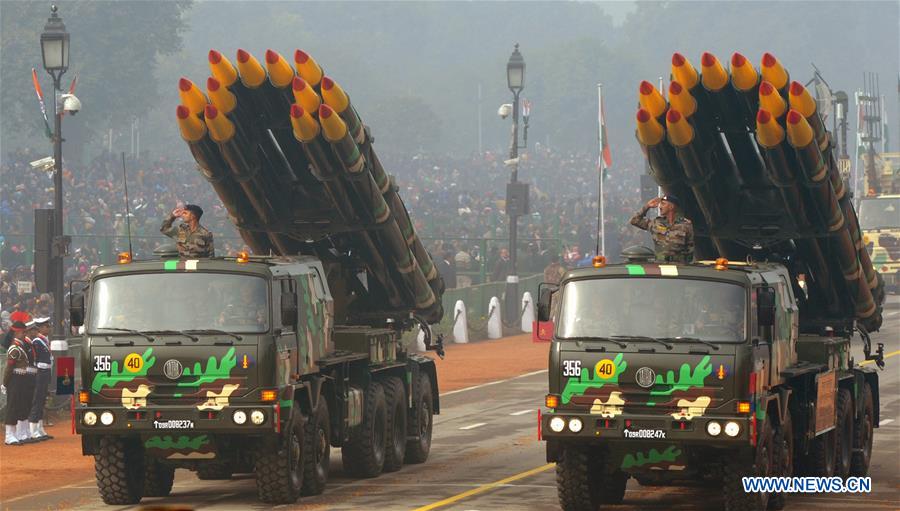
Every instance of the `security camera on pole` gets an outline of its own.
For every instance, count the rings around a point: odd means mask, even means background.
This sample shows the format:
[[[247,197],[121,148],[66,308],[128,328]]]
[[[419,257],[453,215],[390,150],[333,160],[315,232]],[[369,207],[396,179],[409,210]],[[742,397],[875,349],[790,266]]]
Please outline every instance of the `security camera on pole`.
[[[518,131],[520,108],[519,96],[524,87],[525,63],[516,43],[513,53],[508,60],[507,69],[507,75],[508,87],[513,94],[512,111],[512,130],[509,157],[504,163],[511,167],[510,181],[507,186],[506,205],[506,210],[509,217],[509,240],[510,268],[509,273],[506,277],[506,285],[504,318],[508,323],[517,324],[519,317],[519,301],[517,263],[517,217],[528,214],[528,184],[518,182],[518,168],[519,162],[518,149],[526,147],[527,137],[520,147],[518,139]],[[509,111],[507,105],[503,105],[497,113],[504,119]]]

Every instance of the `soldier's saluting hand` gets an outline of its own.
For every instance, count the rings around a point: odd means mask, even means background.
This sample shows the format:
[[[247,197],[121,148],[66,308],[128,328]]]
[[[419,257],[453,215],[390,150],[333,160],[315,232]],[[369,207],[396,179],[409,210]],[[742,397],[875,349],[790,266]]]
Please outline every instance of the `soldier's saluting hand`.
[[[184,258],[214,257],[214,245],[212,233],[201,225],[199,221],[203,214],[202,208],[193,204],[189,204],[183,207],[177,207],[172,212],[162,223],[160,231],[167,236],[174,239],[180,256]],[[177,226],[172,226],[177,218],[181,218],[182,223]]]

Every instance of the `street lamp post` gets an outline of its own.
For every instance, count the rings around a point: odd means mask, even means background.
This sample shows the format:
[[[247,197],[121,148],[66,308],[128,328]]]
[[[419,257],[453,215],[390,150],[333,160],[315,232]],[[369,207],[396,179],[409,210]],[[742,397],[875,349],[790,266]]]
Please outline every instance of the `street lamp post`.
[[[54,89],[54,131],[53,135],[55,171],[54,178],[54,212],[51,272],[53,280],[52,285],[54,296],[52,339],[57,340],[66,339],[64,324],[64,258],[66,251],[66,245],[63,233],[62,149],[61,122],[63,111],[59,102],[60,82],[69,65],[69,34],[66,30],[61,18],[57,15],[57,6],[53,5],[51,9],[51,15],[48,19],[40,38],[43,63],[44,68],[53,79]]]
[[[520,103],[519,96],[524,87],[525,67],[525,62],[518,48],[519,44],[515,44],[515,48],[507,63],[507,78],[508,86],[513,95],[513,110],[512,129],[509,156],[512,168],[507,193],[506,207],[509,218],[509,237],[510,273],[506,278],[506,292],[505,309],[508,322],[514,322],[519,318],[518,299],[517,244],[517,222],[520,215],[526,212],[524,208],[527,201],[527,185],[518,182],[518,154],[519,144],[518,139],[519,113]],[[522,193],[524,187],[524,198]]]

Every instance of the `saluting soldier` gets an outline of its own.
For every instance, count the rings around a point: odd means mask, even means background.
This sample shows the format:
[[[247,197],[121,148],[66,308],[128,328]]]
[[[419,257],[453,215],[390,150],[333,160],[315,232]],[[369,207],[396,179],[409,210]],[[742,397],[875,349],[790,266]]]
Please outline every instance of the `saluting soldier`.
[[[31,346],[24,334],[31,317],[26,312],[17,311],[11,315],[13,336],[11,343],[7,351],[7,362],[0,391],[8,395],[5,419],[5,445],[20,445],[31,441],[28,432],[27,418],[31,408],[36,370],[33,364],[33,354]]]
[[[198,222],[203,214],[202,208],[193,204],[189,204],[183,207],[176,208],[162,223],[160,231],[167,236],[174,239],[180,256],[184,258],[214,257],[213,234]],[[179,217],[183,222],[177,226],[172,225]]]
[[[50,317],[41,317],[34,320],[28,325],[32,325],[33,333],[31,337],[32,345],[35,355],[35,364],[37,371],[36,382],[31,409],[28,417],[30,438],[37,441],[47,440],[54,437],[47,434],[43,426],[43,415],[50,382],[53,359],[48,336],[50,328]]]
[[[670,194],[660,198],[655,198],[648,201],[646,205],[629,220],[631,224],[650,233],[654,243],[657,260],[666,262],[689,263],[693,261],[694,243],[694,236],[692,223],[680,213],[679,208],[680,204],[678,198]],[[651,220],[646,218],[646,214],[651,209],[659,206],[661,215]]]

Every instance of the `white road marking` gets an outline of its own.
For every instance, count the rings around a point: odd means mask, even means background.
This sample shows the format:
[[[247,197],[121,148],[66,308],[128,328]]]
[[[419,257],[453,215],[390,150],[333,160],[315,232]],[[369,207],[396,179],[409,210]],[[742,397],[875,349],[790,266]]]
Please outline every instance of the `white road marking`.
[[[454,394],[473,390],[506,382],[538,374],[545,373],[548,371],[545,369],[519,375],[514,377],[478,385],[461,389],[459,389],[439,394],[441,398],[442,397]]]
[[[534,412],[536,410],[534,409],[526,409],[524,410],[523,410],[511,413],[508,415],[514,416],[518,416],[526,414],[530,412]]]
[[[879,426],[883,426],[892,422],[894,422],[894,419],[884,419],[879,422]]]
[[[885,316],[893,316],[899,314],[900,314],[900,311],[893,311],[885,314]]]
[[[462,427],[458,428],[461,430],[469,430],[477,428],[483,426],[487,424],[488,423],[477,423]]]

